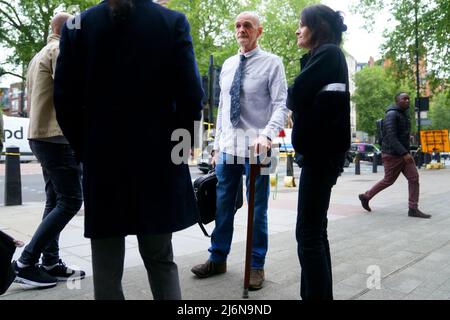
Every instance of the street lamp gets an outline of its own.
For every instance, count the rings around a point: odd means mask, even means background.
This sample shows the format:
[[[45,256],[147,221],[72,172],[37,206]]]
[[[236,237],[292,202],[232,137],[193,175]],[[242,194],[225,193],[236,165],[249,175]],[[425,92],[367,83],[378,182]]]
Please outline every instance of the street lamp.
[[[420,130],[421,132],[420,102],[420,85],[419,62],[419,49],[418,26],[418,10],[419,0],[415,0],[415,9],[414,7],[415,13],[415,49],[416,71],[416,86],[417,90],[416,95],[415,107],[417,111],[417,123],[418,145],[418,161],[417,165],[420,170],[422,164],[421,141]]]

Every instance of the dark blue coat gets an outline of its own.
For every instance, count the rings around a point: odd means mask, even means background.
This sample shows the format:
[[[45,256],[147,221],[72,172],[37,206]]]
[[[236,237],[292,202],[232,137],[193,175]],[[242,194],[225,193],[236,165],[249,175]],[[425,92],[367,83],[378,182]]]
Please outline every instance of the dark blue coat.
[[[118,24],[112,21],[106,0],[81,14],[81,28],[63,27],[59,56],[56,70],[54,99],[58,122],[83,166],[83,181],[85,208],[85,236],[91,238],[103,238],[134,234],[153,234],[173,232],[189,227],[195,223],[197,214],[188,164],[175,165],[171,160],[172,147],[179,142],[171,142],[171,135],[177,127],[192,130],[194,120],[200,120],[203,93],[194,55],[188,22],[183,14],[167,9],[148,0],[135,0],[135,6],[126,22]]]

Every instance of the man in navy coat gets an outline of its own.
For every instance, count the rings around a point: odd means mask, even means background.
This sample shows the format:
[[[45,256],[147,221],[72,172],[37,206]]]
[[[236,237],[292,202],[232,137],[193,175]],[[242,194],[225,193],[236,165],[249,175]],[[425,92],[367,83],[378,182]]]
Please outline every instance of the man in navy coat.
[[[179,164],[171,158],[172,150],[178,141],[171,142],[172,133],[179,128],[192,132],[195,120],[200,120],[203,93],[195,59],[189,25],[183,14],[167,9],[149,0],[106,0],[87,10],[66,25],[62,32],[59,57],[56,70],[54,98],[58,122],[83,166],[83,187],[85,206],[85,236],[91,239],[95,299],[124,299],[121,283],[125,250],[125,235],[137,235],[140,252],[147,270],[154,299],[181,299],[177,266],[174,262],[171,241],[172,233],[196,224],[196,207],[188,165],[184,162]]]

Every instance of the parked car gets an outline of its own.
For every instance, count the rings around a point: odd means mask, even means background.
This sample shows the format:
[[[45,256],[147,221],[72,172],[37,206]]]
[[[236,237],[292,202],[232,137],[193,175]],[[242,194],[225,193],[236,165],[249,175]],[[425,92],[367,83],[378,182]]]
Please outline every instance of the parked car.
[[[360,157],[360,160],[363,161],[373,162],[374,155],[375,157],[376,155],[378,160],[377,163],[378,165],[382,165],[381,152],[381,151],[377,146],[373,144],[363,143],[353,143],[350,148],[350,152],[353,158],[359,153]]]

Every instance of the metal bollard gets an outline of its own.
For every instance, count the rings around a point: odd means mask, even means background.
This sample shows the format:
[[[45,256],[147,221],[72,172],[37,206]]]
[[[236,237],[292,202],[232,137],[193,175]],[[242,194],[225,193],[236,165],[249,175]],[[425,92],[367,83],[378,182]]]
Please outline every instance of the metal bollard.
[[[286,176],[284,180],[284,186],[287,187],[296,187],[294,173],[294,168],[293,163],[294,163],[292,154],[288,154],[287,156],[286,169]]]
[[[372,161],[372,171],[373,173],[377,173],[377,169],[379,156],[378,154],[374,154]]]
[[[421,169],[423,165],[423,154],[419,149],[416,154],[417,158],[417,162],[416,165],[418,169]]]
[[[20,162],[20,151],[18,147],[7,147],[5,154],[6,155],[5,160],[5,195],[4,200],[5,206],[22,205],[21,181]]]
[[[360,155],[358,151],[355,156],[355,175],[360,175]]]

